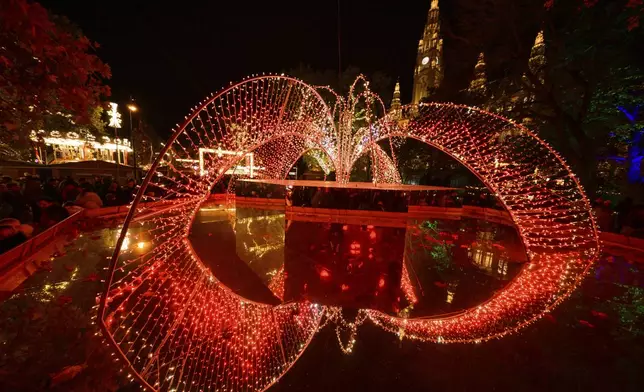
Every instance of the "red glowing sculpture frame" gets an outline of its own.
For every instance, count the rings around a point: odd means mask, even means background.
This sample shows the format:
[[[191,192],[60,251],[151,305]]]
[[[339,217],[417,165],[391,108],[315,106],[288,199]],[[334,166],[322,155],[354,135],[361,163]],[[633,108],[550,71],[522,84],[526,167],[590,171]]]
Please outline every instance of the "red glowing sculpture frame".
[[[264,390],[278,380],[299,357],[323,322],[335,321],[352,334],[344,352],[352,351],[357,325],[368,320],[404,338],[438,342],[479,342],[509,334],[539,318],[569,295],[596,258],[599,250],[597,230],[588,200],[574,174],[554,150],[527,129],[504,118],[475,108],[449,104],[432,104],[403,108],[405,122],[387,117],[377,119],[374,112],[367,111],[358,130],[353,124],[358,99],[380,106],[378,96],[354,86],[347,100],[334,95],[335,102],[330,109],[317,89],[293,78],[282,76],[260,76],[235,84],[200,103],[174,132],[151,167],[131,207],[116,244],[104,292],[100,300],[98,319],[105,339],[116,348],[118,360],[124,362],[126,370],[150,390]],[[250,151],[263,168],[258,176],[283,179],[298,158],[313,147],[327,153],[341,181],[347,181],[349,170],[361,154],[371,152],[379,181],[400,181],[393,160],[375,143],[394,138],[415,138],[443,151],[472,171],[497,196],[518,228],[528,254],[529,263],[507,287],[482,305],[446,317],[404,319],[365,309],[352,324],[342,320],[340,310],[309,303],[286,303],[275,306],[245,300],[220,283],[194,252],[187,237],[195,214],[225,172]],[[178,163],[196,157],[200,147],[239,151],[239,156],[208,154],[203,177]],[[148,241],[145,250],[134,252],[122,248],[129,235]]]

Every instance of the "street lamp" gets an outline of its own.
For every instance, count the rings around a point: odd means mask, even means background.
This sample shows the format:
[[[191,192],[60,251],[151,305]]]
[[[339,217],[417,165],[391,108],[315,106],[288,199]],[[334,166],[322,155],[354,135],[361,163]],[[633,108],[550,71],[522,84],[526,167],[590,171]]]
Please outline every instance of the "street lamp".
[[[129,111],[130,127],[130,135],[132,143],[132,149],[134,168],[134,177],[135,183],[138,183],[138,171],[137,166],[136,149],[136,145],[135,138],[133,134],[132,112],[138,112],[138,107],[133,103],[129,103],[127,107]]]

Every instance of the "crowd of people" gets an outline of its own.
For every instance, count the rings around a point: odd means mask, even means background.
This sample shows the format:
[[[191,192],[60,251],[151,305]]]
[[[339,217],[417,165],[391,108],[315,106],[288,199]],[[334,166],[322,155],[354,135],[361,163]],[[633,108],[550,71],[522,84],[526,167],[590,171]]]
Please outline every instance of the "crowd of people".
[[[403,191],[381,190],[370,189],[366,190],[320,187],[294,187],[292,191],[287,196],[287,204],[297,207],[305,207],[358,210],[395,212],[403,212],[407,210],[407,203],[408,193]]]
[[[381,211],[394,212],[402,212],[407,211],[407,206],[411,205],[458,208],[467,205],[487,208],[504,209],[498,200],[486,190],[476,189],[442,190],[422,190],[418,191],[398,190],[360,190],[348,188],[318,187],[305,187],[299,186],[289,187],[284,195],[284,185],[245,182],[236,183],[235,192],[237,196],[264,198],[285,198],[288,206]],[[213,189],[213,193],[222,193],[227,191],[224,187]]]
[[[131,202],[136,192],[136,182],[132,179],[128,179],[123,187],[110,177],[79,178],[77,182],[71,176],[61,180],[52,177],[43,182],[38,176],[26,176],[16,181],[10,177],[5,176],[0,179],[0,254],[25,241],[30,237],[51,227],[80,209],[92,209],[110,206],[124,205]]]
[[[234,190],[237,196],[246,197],[253,197],[281,199],[285,198],[285,189],[284,185],[272,184],[257,182],[238,181],[235,184]],[[212,193],[225,193],[229,190],[227,186],[229,180],[221,181],[213,187]]]
[[[411,192],[410,197],[410,205],[455,208],[459,208],[465,206],[473,206],[485,208],[503,209],[503,207],[496,197],[486,190],[482,189],[473,189],[468,188],[456,190],[428,190]]]
[[[504,208],[496,197],[485,189],[470,188],[455,190],[392,191],[366,190],[359,191],[348,189],[312,187],[296,187],[287,190],[286,197],[286,202],[288,206],[383,211],[393,212],[405,211],[408,205],[443,207],[453,207],[473,206],[503,210]],[[628,197],[617,203],[613,203],[609,200],[598,198],[592,204],[597,223],[601,231],[618,233],[637,238],[644,238],[644,205],[634,203],[632,198]],[[284,187],[279,185],[239,182],[236,190],[237,196],[265,198],[282,198]],[[223,188],[217,191],[225,192]]]
[[[128,179],[123,186],[110,177],[80,178],[76,181],[71,176],[61,180],[52,177],[43,182],[38,176],[25,176],[16,181],[7,176],[0,177],[0,254],[23,242],[33,235],[43,231],[63,220],[80,208],[89,209],[130,204],[136,193],[138,184],[132,179]],[[488,193],[469,189],[456,191],[427,191],[413,192],[372,190],[368,192],[328,188],[296,187],[285,192],[284,187],[259,183],[240,183],[237,190],[238,196],[269,198],[286,198],[289,205],[328,208],[391,211],[404,211],[408,205],[421,205],[447,207],[460,207],[464,205],[472,205],[490,208],[502,208],[497,199]],[[644,206],[634,204],[629,197],[614,206],[608,200],[594,200],[593,207],[601,231],[616,232],[635,237],[644,237]],[[213,193],[224,189],[213,189]],[[156,193],[153,188],[150,193]]]

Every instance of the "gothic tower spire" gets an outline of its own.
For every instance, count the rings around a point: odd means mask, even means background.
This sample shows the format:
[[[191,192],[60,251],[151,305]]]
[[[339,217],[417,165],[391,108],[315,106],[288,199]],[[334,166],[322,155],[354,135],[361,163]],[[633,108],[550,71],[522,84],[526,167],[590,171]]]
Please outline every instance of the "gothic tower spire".
[[[442,78],[442,40],[440,37],[440,28],[438,0],[432,0],[422,38],[419,42],[417,55],[416,66],[414,72],[414,83],[413,88],[412,103],[418,104],[421,99],[429,95],[429,90],[437,88]]]
[[[400,119],[402,114],[401,110],[400,89],[400,85],[398,80],[395,85],[395,87],[391,104],[389,112],[392,118],[399,120]]]
[[[545,44],[542,30],[537,35],[534,43],[531,49],[531,52],[528,64],[528,71],[541,82],[543,82],[546,63],[545,52]],[[522,99],[524,103],[529,104],[535,101],[535,96],[530,90],[521,91],[522,95]],[[527,77],[525,73],[522,77],[526,85],[533,83],[531,78]],[[524,124],[528,124],[532,122],[532,118],[529,117],[525,117],[520,120]]]
[[[531,49],[531,53],[529,61],[529,65],[530,71],[538,75],[542,70],[545,63],[545,47],[543,35],[543,31],[540,31],[537,35],[534,43]]]
[[[485,93],[487,80],[486,79],[485,67],[484,54],[481,52],[479,55],[477,63],[474,70],[474,76],[471,82],[468,91],[483,94]]]

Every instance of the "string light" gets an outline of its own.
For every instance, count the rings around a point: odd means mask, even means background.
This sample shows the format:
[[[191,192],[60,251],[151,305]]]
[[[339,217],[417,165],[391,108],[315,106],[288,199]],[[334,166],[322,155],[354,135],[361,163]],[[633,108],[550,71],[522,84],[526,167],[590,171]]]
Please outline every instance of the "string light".
[[[527,129],[497,115],[473,108],[450,104],[431,104],[401,107],[403,122],[391,116],[377,117],[385,108],[362,76],[355,80],[346,99],[325,88],[316,88],[287,76],[256,76],[230,86],[197,105],[170,138],[152,166],[133,203],[116,246],[97,317],[105,336],[128,371],[150,390],[264,390],[276,382],[300,356],[316,332],[327,323],[334,323],[342,352],[353,352],[359,326],[368,320],[402,338],[442,343],[459,342],[477,343],[513,333],[544,315],[571,293],[599,253],[597,230],[588,200],[575,175],[555,150]],[[473,172],[502,203],[518,229],[530,261],[513,282],[488,301],[472,309],[444,317],[415,319],[395,316],[369,309],[359,310],[355,321],[345,321],[341,309],[304,302],[273,305],[254,302],[237,295],[217,279],[195,253],[189,239],[192,223],[201,205],[224,174],[251,153],[258,169],[253,176],[260,179],[285,179],[297,159],[313,148],[326,154],[339,182],[347,182],[355,161],[365,153],[371,156],[374,181],[400,183],[393,140],[415,138],[448,154]],[[272,292],[283,299],[285,271],[277,270],[268,285]],[[141,225],[136,241],[145,244],[134,252],[126,252],[129,228]],[[416,299],[406,269],[402,279],[403,291],[411,304]],[[152,205],[168,204],[164,214],[153,214]],[[235,154],[202,153],[207,150],[239,152]],[[228,193],[234,195],[235,180],[228,182]],[[233,197],[226,198],[226,207],[232,212]],[[389,141],[392,155],[381,147]],[[246,170],[232,177],[249,177]],[[321,95],[331,95],[328,105]]]
[[[113,102],[109,102],[110,107],[107,113],[109,117],[109,127],[117,128],[121,128],[122,122],[121,115],[118,111],[118,104]]]

